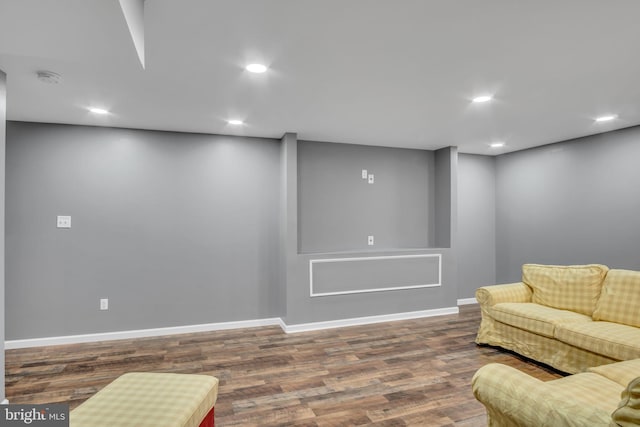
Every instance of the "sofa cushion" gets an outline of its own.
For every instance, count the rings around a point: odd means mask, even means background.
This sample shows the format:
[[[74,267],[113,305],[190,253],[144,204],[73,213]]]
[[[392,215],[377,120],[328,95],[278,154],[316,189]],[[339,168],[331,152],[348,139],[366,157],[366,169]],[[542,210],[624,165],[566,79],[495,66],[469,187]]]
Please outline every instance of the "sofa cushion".
[[[587,323],[577,322],[563,323],[556,328],[556,338],[565,343],[599,354],[618,360],[627,360],[640,358],[640,328],[609,322],[597,321]]]
[[[70,425],[77,427],[119,426],[154,427],[164,426],[183,427],[199,427],[217,401],[219,381],[216,377],[198,374],[162,373],[146,372],[131,372],[122,375],[99,391],[79,406],[70,412]]]
[[[593,313],[593,319],[625,324],[631,326],[640,327],[640,271],[636,271],[613,269],[608,272],[603,284],[601,294]]]
[[[607,378],[612,381],[616,382],[625,388],[632,379],[640,375],[640,358],[636,359],[619,362],[592,367],[588,369],[589,372],[596,373]]]
[[[553,338],[557,324],[570,321],[585,322],[593,323],[591,317],[586,315],[564,310],[557,309],[538,304],[530,303],[499,303],[492,307],[490,311],[492,317],[496,320],[503,323],[541,335]]]
[[[611,425],[615,426],[626,427],[636,426],[640,425],[640,377],[638,377],[632,380],[621,394],[621,401],[618,407],[612,415],[612,421]]]
[[[594,310],[601,291],[602,282],[608,271],[608,266],[596,264],[568,266],[540,265],[536,264],[524,264],[523,269],[522,281],[533,289],[532,302],[555,308],[573,311],[591,316]]]

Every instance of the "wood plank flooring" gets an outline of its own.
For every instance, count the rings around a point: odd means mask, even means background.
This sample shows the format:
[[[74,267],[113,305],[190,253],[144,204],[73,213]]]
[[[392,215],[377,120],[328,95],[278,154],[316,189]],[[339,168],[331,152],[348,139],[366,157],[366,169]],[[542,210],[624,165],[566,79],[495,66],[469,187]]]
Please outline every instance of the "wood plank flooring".
[[[470,387],[471,377],[478,368],[492,361],[507,364],[545,381],[560,377],[560,373],[511,353],[494,348],[477,346],[473,341],[481,318],[478,305],[460,306],[460,314],[286,335],[279,327],[265,327],[128,340],[11,350],[6,350],[6,394],[11,403],[67,403],[74,408],[121,374],[133,371],[200,373],[215,375],[220,381],[219,394],[216,406],[216,426],[233,426],[486,426],[484,407],[474,399]]]

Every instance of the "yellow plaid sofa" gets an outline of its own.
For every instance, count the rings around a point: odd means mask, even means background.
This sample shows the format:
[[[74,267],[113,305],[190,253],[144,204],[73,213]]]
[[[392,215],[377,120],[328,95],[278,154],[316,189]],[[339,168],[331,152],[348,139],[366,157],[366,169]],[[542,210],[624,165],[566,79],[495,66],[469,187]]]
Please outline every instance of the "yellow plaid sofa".
[[[495,363],[486,365],[478,370],[472,379],[472,389],[476,398],[487,408],[488,427],[624,427],[640,425],[640,359],[636,359],[592,368],[585,372],[546,382],[541,381],[511,367]]]
[[[476,342],[505,348],[568,373],[582,372],[591,367],[640,357],[640,271],[613,269],[598,264],[565,266],[526,264],[522,268],[522,282],[481,287],[476,292],[476,298],[480,305],[482,316]]]

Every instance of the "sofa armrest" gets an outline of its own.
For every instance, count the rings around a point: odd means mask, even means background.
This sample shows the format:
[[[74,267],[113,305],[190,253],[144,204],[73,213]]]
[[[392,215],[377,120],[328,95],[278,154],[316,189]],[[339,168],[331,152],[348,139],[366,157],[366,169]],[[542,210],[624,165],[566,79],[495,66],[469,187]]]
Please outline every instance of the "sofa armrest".
[[[481,322],[476,339],[476,343],[480,344],[501,345],[502,342],[496,330],[496,322],[491,315],[491,307],[497,304],[507,302],[531,302],[532,296],[532,291],[527,285],[522,282],[494,285],[481,287],[476,290],[476,299],[480,305],[481,313]]]
[[[640,425],[640,376],[631,381],[622,393],[622,399],[618,407],[612,415],[612,421],[611,425],[617,427]]]
[[[566,394],[560,393],[557,388],[506,365],[492,363],[480,368],[472,378],[472,388],[474,396],[486,407],[488,416],[488,426],[493,427],[506,426],[529,427],[545,427],[566,426],[570,427],[589,426],[607,426],[611,420],[611,416],[603,410],[568,399]]]
[[[532,296],[532,292],[531,288],[522,282],[518,282],[514,283],[494,285],[481,287],[476,290],[476,299],[481,306],[489,307],[504,302],[531,302]]]

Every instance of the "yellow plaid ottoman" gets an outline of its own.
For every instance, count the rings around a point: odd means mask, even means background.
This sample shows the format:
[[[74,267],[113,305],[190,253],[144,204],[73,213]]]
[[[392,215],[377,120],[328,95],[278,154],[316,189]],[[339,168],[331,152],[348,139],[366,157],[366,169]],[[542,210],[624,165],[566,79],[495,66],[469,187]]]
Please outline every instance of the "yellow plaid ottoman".
[[[218,387],[218,378],[206,375],[178,374],[170,373],[127,373],[113,381],[70,413],[70,427],[214,427],[213,409],[217,399]]]

